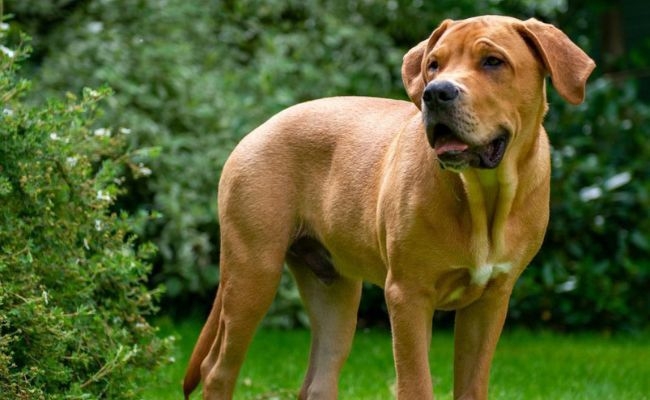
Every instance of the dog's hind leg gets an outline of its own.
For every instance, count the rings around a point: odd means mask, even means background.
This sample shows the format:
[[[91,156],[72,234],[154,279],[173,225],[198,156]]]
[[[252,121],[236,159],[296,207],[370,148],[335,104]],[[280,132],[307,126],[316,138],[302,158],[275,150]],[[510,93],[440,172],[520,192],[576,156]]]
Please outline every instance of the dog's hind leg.
[[[204,399],[219,400],[232,398],[237,378],[247,350],[259,323],[272,303],[280,281],[287,245],[280,240],[244,240],[234,227],[222,235],[221,256],[221,279],[218,297],[215,306],[220,305],[216,336],[208,353],[201,365],[201,373],[204,382],[203,395]]]
[[[340,371],[350,351],[356,327],[357,315],[361,292],[361,281],[352,280],[338,275],[332,267],[326,250],[317,241],[305,238],[298,241],[290,248],[287,259],[291,271],[295,278],[310,319],[312,331],[312,340],[308,371],[299,395],[299,399],[329,399],[333,400],[337,399],[338,383]]]

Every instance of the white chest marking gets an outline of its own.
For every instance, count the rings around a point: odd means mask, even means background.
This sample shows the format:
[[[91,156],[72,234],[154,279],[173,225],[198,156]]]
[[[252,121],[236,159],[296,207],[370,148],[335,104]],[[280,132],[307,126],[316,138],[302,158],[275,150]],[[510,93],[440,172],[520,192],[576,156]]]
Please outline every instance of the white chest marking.
[[[486,285],[489,280],[495,277],[500,274],[504,274],[509,272],[512,268],[512,263],[498,263],[496,264],[485,264],[479,267],[471,272],[471,283],[481,286]]]

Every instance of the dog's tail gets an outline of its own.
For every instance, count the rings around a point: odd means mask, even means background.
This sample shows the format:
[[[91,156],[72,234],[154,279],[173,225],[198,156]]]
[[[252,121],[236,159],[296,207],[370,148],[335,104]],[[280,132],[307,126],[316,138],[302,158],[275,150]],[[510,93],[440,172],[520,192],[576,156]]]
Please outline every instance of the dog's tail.
[[[205,324],[202,329],[193,351],[187,367],[183,383],[183,391],[186,400],[188,400],[190,395],[199,383],[201,378],[201,373],[200,368],[202,362],[209,352],[217,334],[220,316],[222,291],[218,290],[212,309]]]

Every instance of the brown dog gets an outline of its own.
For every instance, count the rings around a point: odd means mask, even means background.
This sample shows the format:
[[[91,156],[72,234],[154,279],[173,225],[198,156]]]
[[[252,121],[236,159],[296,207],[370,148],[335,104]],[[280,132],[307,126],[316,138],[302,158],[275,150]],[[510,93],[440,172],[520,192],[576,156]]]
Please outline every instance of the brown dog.
[[[398,399],[433,399],[428,357],[434,309],[456,310],[455,332],[454,397],[458,399],[486,399],[491,361],[501,332],[514,283],[540,247],[548,221],[550,168],[549,145],[542,123],[546,109],[545,76],[549,73],[559,94],[575,105],[583,100],[586,80],[596,64],[558,29],[532,19],[524,21],[506,17],[488,16],[458,21],[445,20],[430,37],[406,53],[401,74],[412,103],[385,99],[353,97],[323,99],[296,105],[276,115],[241,141],[224,167],[219,188],[219,212],[221,231],[221,283],[211,312],[194,349],[184,382],[186,398],[202,376],[204,399],[231,399],[244,356],[257,326],[273,300],[285,261],[294,275],[311,320],[313,338],[308,371],[300,393],[300,399],[336,399],[339,372],[351,348],[363,279],[384,288],[392,328]]]

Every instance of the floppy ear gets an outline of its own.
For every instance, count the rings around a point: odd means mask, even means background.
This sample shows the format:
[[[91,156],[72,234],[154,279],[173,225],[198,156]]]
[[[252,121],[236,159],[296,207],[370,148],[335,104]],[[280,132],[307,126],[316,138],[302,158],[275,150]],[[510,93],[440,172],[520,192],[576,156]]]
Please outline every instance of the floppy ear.
[[[425,84],[421,71],[422,67],[422,60],[428,41],[428,39],[421,42],[407,52],[403,58],[403,62],[401,70],[403,83],[407,93],[412,102],[419,108],[421,107],[421,98],[424,90]]]
[[[533,18],[523,22],[521,33],[524,37],[528,38],[537,50],[542,59],[545,67],[551,77],[552,83],[560,95],[571,104],[580,104],[585,98],[585,87],[587,79],[595,67],[595,62],[576,45],[561,31],[552,25],[541,22]]]
[[[451,22],[451,20],[444,20],[429,38],[421,42],[407,52],[403,58],[403,62],[401,71],[403,83],[407,93],[412,102],[419,108],[421,108],[421,99],[426,83],[425,74],[427,66],[424,63],[424,58],[428,49],[432,48]]]

